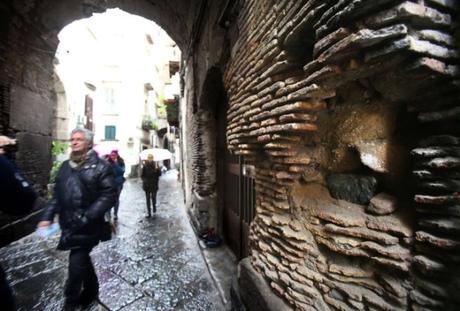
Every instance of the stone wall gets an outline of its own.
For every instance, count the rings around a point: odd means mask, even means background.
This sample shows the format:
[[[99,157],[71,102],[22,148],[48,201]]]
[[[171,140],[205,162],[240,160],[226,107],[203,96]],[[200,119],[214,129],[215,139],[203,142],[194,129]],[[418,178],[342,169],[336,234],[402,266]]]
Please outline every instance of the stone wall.
[[[182,117],[181,125],[183,144],[183,165],[186,169],[184,187],[187,208],[196,231],[200,232],[210,227],[220,231],[219,218],[218,191],[217,186],[218,182],[216,161],[218,156],[216,151],[218,135],[217,112],[225,103],[225,92],[222,80],[222,68],[226,60],[222,57],[226,53],[224,43],[225,29],[218,26],[218,22],[226,3],[207,1],[201,1],[198,6],[190,44],[190,49],[184,56],[184,74],[185,87],[184,97],[187,103],[185,109],[181,111]]]
[[[16,138],[18,143],[17,149],[12,155],[16,163],[33,184],[38,193],[43,194],[48,180],[48,173],[51,166],[50,150],[51,146],[51,127],[53,111],[53,106],[48,104],[54,100],[51,82],[49,78],[52,72],[52,62],[54,55],[53,46],[39,35],[42,28],[38,27],[33,28],[29,26],[30,20],[20,14],[28,8],[19,8],[11,5],[7,2],[1,2],[0,7],[0,14],[2,21],[0,25],[0,116],[0,134]],[[20,237],[33,231],[39,215],[36,210],[24,218],[0,213],[0,245],[4,245]],[[38,200],[36,206],[37,210],[44,204],[43,200]]]
[[[345,310],[355,309],[390,310],[454,309],[460,293],[459,252],[458,142],[459,138],[458,113],[458,30],[454,27],[458,10],[458,2],[445,0],[407,1],[383,0],[369,1],[351,0],[337,1],[249,0],[242,2],[237,21],[231,26],[239,32],[224,77],[229,99],[227,137],[229,149],[253,162],[256,167],[257,215],[251,225],[251,263],[266,279],[274,292],[296,309]]]
[[[28,178],[37,185],[37,190],[42,190],[47,182],[47,171],[50,167],[49,151],[51,144],[51,123],[54,107],[48,104],[53,100],[52,83],[50,77],[52,73],[52,61],[54,57],[54,46],[40,36],[40,27],[33,28],[29,26],[30,20],[21,15],[17,7],[9,6],[4,3],[0,8],[3,16],[7,16],[8,23],[1,29],[4,34],[2,42],[2,54],[0,58],[0,70],[2,74],[0,81],[8,90],[1,101],[9,103],[4,112],[7,116],[2,125],[2,134],[9,135],[18,139],[18,150],[16,154],[16,162],[23,170]]]

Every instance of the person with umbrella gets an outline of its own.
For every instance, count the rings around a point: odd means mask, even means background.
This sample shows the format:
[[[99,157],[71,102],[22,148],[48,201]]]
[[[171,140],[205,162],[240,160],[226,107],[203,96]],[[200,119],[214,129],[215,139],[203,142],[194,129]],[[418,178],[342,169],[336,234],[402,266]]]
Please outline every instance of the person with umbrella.
[[[151,218],[151,208],[153,209],[153,213],[156,213],[156,194],[157,196],[159,178],[161,174],[161,170],[156,162],[154,162],[154,158],[153,154],[148,154],[147,159],[144,163],[142,169],[141,176],[143,183],[143,189],[145,193],[146,197],[147,211],[147,218]]]

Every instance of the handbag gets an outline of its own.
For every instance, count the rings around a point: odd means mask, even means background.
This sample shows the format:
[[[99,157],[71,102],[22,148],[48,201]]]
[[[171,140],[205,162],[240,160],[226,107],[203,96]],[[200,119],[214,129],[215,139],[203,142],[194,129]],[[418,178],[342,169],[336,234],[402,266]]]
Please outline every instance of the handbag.
[[[111,240],[112,236],[112,225],[110,221],[107,221],[105,219],[102,225],[102,228],[100,237],[100,241],[102,242],[106,241]]]

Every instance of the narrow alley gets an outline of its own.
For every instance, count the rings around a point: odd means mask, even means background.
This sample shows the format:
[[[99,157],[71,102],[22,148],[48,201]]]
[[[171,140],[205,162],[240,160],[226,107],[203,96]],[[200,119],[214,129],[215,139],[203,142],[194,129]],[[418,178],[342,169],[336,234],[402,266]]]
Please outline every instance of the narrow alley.
[[[145,201],[140,181],[135,179],[128,180],[122,192],[116,237],[109,241],[99,244],[91,253],[100,284],[100,306],[94,305],[89,310],[226,310],[223,302],[227,299],[221,296],[215,282],[211,276],[197,240],[185,211],[180,185],[177,181],[177,171],[173,170],[164,174],[160,181],[156,216],[149,219],[145,218]],[[6,270],[8,279],[12,286],[19,310],[61,310],[63,302],[62,291],[66,275],[68,252],[59,252],[54,249],[57,242],[57,235],[49,240],[44,240],[32,234],[2,249],[0,256],[0,262]],[[230,260],[228,256],[224,255],[217,261]],[[204,257],[213,257],[207,250]],[[217,252],[226,252],[222,248]],[[234,272],[228,271],[228,277]]]
[[[215,0],[40,0],[1,0],[0,5],[0,134],[8,144],[0,144],[0,156],[11,170],[10,178],[2,183],[0,166],[0,198],[17,197],[16,204],[0,203],[0,258],[21,310],[59,310],[63,304],[63,288],[67,273],[67,253],[55,251],[56,237],[45,242],[31,234],[39,222],[62,162],[70,152],[68,141],[74,128],[93,131],[93,148],[102,156],[115,153],[123,159],[125,183],[115,238],[96,247],[91,254],[100,280],[100,304],[92,310],[196,310],[301,311],[305,310],[460,311],[460,1],[454,0]],[[145,218],[144,194],[138,179],[139,169],[152,148],[162,150],[169,156],[153,158],[171,170],[161,177],[157,216],[152,219]],[[84,212],[72,216],[78,229],[93,215]],[[38,195],[26,212],[21,189],[26,187],[30,197]],[[86,209],[89,204],[81,200],[70,205]],[[9,192],[12,179],[18,190]],[[88,301],[96,291],[88,290]],[[83,162],[82,154],[72,154]],[[88,263],[87,252],[80,255]]]

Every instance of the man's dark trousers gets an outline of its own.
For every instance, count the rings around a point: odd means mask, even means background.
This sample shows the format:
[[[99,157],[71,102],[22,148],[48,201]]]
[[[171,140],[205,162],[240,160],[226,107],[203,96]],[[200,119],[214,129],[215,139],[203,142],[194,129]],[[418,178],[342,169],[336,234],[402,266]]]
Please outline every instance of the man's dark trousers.
[[[0,265],[0,299],[2,307],[2,310],[9,311],[15,311],[16,309],[11,289],[6,279],[6,276],[4,271]]]
[[[67,304],[78,305],[83,301],[97,298],[99,289],[97,276],[96,276],[94,268],[89,255],[92,249],[93,248],[82,248],[80,249],[74,249],[70,251],[68,271],[68,278],[66,283],[66,287],[64,292]]]
[[[156,213],[156,199],[158,188],[154,187],[150,188],[145,189],[147,208],[147,212],[149,216],[151,213],[151,206],[153,209],[153,213]]]

